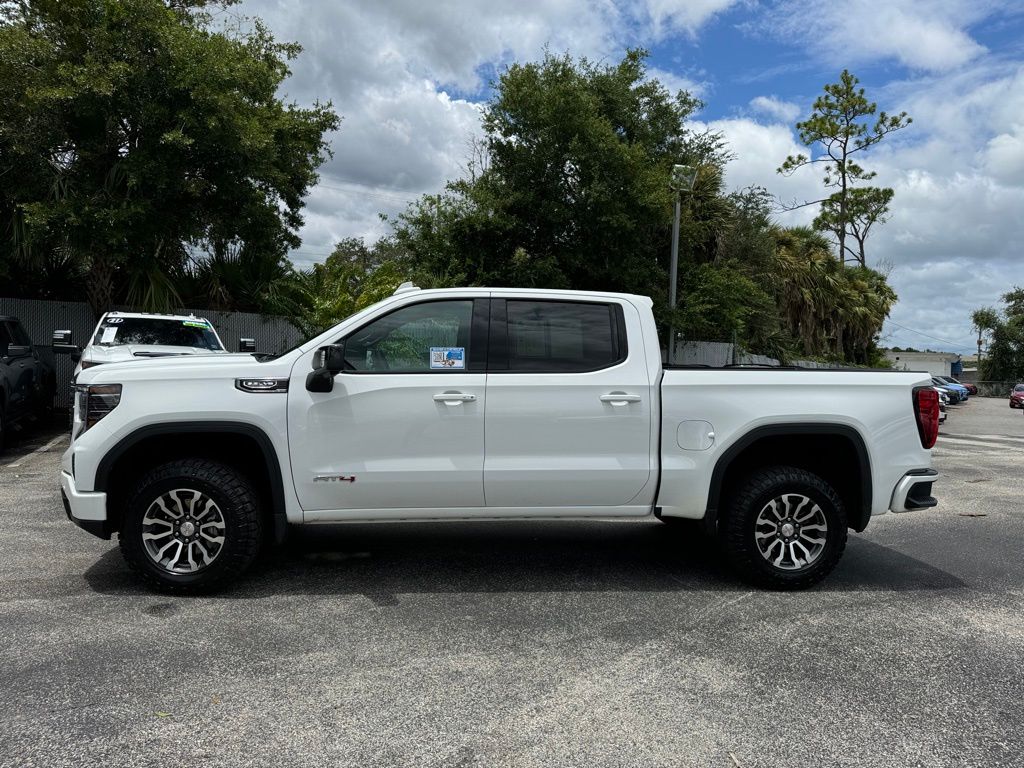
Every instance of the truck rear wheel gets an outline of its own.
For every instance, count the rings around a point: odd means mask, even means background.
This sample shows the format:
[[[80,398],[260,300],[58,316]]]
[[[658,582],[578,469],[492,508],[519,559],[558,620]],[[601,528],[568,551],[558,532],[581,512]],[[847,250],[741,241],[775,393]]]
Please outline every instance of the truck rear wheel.
[[[259,551],[263,534],[258,495],[246,477],[234,468],[209,460],[183,459],[157,466],[141,478],[124,511],[119,538],[121,552],[128,564],[149,585],[164,591],[183,593],[205,592],[227,584],[246,571]]]
[[[834,569],[845,548],[847,537],[847,521],[843,503],[833,488],[820,477],[801,468],[778,466],[761,469],[748,476],[733,497],[719,531],[729,560],[744,579],[757,585],[780,589],[803,589],[818,583]]]

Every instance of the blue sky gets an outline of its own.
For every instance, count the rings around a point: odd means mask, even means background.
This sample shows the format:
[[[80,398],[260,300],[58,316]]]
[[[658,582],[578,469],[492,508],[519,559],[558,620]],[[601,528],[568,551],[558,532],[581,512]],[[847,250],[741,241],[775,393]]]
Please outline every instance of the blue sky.
[[[977,306],[996,305],[1000,294],[1024,282],[1024,135],[1024,3],[979,0],[474,0],[301,3],[296,0],[246,0],[232,12],[263,18],[279,38],[299,41],[304,48],[286,88],[298,102],[331,99],[344,119],[332,142],[334,154],[309,198],[302,247],[291,256],[300,265],[323,260],[340,237],[376,237],[388,231],[379,214],[394,214],[421,194],[433,192],[463,172],[468,141],[479,132],[479,107],[493,74],[512,61],[538,60],[546,49],[615,62],[627,46],[649,48],[651,73],[671,87],[692,90],[706,102],[693,127],[721,131],[735,156],[726,170],[726,184],[736,188],[759,183],[783,200],[811,199],[820,192],[820,173],[811,169],[786,179],[773,172],[787,154],[801,150],[792,123],[806,116],[816,95],[846,67],[856,74],[881,109],[910,112],[916,123],[864,158],[880,184],[896,189],[891,220],[873,235],[868,259],[887,271],[900,299],[884,332],[885,344],[970,352],[975,347],[968,313]],[[777,214],[782,224],[808,223],[814,210]]]

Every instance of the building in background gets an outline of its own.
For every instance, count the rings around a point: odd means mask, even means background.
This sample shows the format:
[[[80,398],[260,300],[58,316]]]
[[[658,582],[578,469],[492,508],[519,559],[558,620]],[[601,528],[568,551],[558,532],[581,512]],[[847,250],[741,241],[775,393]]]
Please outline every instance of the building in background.
[[[955,353],[906,351],[897,349],[885,351],[885,355],[897,370],[926,372],[933,376],[951,376],[956,377],[962,374],[963,368],[960,355]]]

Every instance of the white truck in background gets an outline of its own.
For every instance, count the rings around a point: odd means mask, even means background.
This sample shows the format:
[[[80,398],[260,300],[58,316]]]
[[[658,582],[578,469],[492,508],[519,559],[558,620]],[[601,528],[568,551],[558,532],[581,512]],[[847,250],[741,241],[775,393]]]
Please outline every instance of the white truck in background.
[[[930,450],[938,430],[938,397],[926,374],[896,372],[664,367],[649,298],[616,293],[478,288],[423,290],[407,286],[289,352],[270,359],[238,354],[161,358],[88,368],[77,379],[72,442],[64,456],[60,477],[68,518],[103,539],[116,533],[126,562],[151,586],[172,591],[206,591],[242,575],[268,538],[282,539],[289,526],[351,521],[542,518],[657,518],[666,523],[686,523],[718,538],[729,561],[749,581],[773,588],[802,588],[816,583],[833,569],[845,548],[848,529],[863,531],[873,515],[934,507]]]
[[[111,311],[103,314],[84,348],[80,349],[72,343],[71,330],[53,331],[53,352],[70,354],[76,363],[73,379],[83,370],[97,365],[146,358],[204,354],[219,354],[227,351],[212,324],[205,318],[189,315],[163,314]],[[255,340],[239,339],[239,352],[256,352]]]

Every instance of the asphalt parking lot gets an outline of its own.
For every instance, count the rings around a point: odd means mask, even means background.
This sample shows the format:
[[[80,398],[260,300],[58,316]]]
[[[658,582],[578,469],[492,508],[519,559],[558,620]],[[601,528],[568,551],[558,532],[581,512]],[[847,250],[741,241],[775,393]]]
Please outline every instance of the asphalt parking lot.
[[[1024,763],[1024,416],[1001,400],[976,399],[952,409],[935,454],[940,505],[936,510],[875,518],[864,535],[853,535],[842,564],[825,584],[807,593],[752,592],[723,569],[709,547],[657,523],[398,524],[320,528],[297,539],[230,592],[213,598],[173,598],[143,591],[126,572],[115,544],[95,539],[66,521],[55,477],[65,439],[55,432],[26,439],[0,457],[0,766],[378,766],[1018,766]]]

